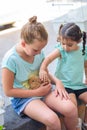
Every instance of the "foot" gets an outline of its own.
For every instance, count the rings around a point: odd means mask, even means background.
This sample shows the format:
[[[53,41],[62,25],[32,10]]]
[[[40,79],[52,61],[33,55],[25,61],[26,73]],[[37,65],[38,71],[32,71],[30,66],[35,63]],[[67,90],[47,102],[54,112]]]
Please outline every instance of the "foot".
[[[83,130],[87,130],[87,123],[84,123],[83,121],[82,126]]]
[[[76,129],[77,130],[82,130],[82,119],[80,118],[78,118],[78,123]]]

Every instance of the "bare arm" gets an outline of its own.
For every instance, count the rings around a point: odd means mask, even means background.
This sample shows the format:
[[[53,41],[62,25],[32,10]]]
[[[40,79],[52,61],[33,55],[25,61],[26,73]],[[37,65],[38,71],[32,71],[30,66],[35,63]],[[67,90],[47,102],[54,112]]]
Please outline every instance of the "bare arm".
[[[85,82],[87,85],[87,62],[86,60],[84,64],[85,72]]]
[[[50,74],[49,73],[49,77],[52,83],[55,84],[56,87],[54,93],[55,91],[55,96],[60,96],[61,99],[65,98],[66,99],[70,99],[69,95],[65,89],[63,83],[60,81],[62,80],[60,80],[54,76]]]
[[[33,90],[26,90],[18,88],[14,88],[13,86],[14,78],[14,73],[6,68],[5,68],[3,69],[2,70],[2,83],[5,94],[10,97],[18,97],[25,98],[35,96],[43,96],[47,94],[47,92],[48,94],[51,88],[51,85],[49,84],[43,87],[43,85],[37,89]]]
[[[49,64],[58,57],[60,57],[60,51],[59,53],[58,49],[55,49],[53,52],[48,55],[42,63],[41,68],[40,66],[40,70],[43,69],[41,70],[46,70]]]
[[[60,51],[59,53],[58,49],[55,49],[52,53],[47,56],[42,63],[40,68],[39,75],[42,81],[43,79],[45,81],[47,78],[48,77],[47,68],[50,63],[58,57],[60,57]]]

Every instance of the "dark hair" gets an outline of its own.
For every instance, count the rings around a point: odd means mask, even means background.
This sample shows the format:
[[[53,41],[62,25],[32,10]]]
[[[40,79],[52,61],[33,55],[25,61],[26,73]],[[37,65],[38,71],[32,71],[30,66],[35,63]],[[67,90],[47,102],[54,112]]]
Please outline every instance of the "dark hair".
[[[64,24],[62,27],[60,26],[62,28],[59,28],[60,32],[59,36],[60,34],[63,38],[68,39],[70,39],[74,41],[78,42],[82,39],[80,38],[83,38],[83,45],[82,54],[84,55],[85,54],[85,50],[86,38],[86,32],[81,32],[81,30],[79,26],[74,23],[66,23],[68,24]]]
[[[57,42],[61,41],[60,40],[60,34],[61,36],[60,32],[61,34],[61,29],[63,26],[63,25],[62,23],[59,27],[57,39]]]
[[[83,55],[85,54],[85,50],[86,40],[86,32],[83,32],[83,47],[82,51]]]
[[[22,27],[21,32],[21,39],[25,39],[23,40],[28,44],[34,43],[32,42],[36,39],[40,41],[45,41],[43,40],[47,41],[48,39],[48,34],[43,24],[39,22],[37,22],[37,16],[32,16],[34,17],[31,17],[27,23]]]

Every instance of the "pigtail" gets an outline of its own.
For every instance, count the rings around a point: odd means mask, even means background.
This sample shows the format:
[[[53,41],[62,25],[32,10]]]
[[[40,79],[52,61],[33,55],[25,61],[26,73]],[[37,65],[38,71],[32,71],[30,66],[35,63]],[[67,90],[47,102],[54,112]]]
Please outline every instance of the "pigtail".
[[[85,55],[85,51],[86,39],[86,32],[83,32],[82,34],[83,40],[83,44],[82,55]]]
[[[61,42],[60,41],[61,30],[63,26],[63,25],[62,23],[59,27],[57,39],[57,42]]]

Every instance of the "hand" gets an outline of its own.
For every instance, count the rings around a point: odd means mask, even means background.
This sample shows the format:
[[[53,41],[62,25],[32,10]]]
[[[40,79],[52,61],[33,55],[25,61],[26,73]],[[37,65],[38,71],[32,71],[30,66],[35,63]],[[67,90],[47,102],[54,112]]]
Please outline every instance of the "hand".
[[[37,92],[39,96],[44,96],[48,94],[51,90],[51,84],[50,83],[46,84],[47,83],[42,83],[40,87],[38,88],[37,89],[38,92]]]
[[[56,87],[54,93],[55,91],[55,96],[58,97],[56,96],[60,96],[61,99],[65,98],[66,100],[70,99],[69,95],[65,89],[63,86],[63,88],[59,87]]]
[[[44,70],[40,70],[39,72],[39,76],[41,80],[41,81],[45,82],[49,80],[47,72]]]

